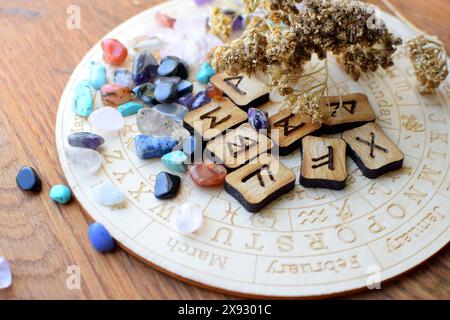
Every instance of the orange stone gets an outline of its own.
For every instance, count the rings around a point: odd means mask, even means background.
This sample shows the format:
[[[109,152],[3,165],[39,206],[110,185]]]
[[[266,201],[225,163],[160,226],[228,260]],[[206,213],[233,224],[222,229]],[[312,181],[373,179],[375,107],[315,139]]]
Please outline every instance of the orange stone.
[[[131,88],[115,84],[107,84],[102,87],[101,92],[102,101],[105,106],[117,107],[123,104],[132,100],[132,93]]]
[[[211,83],[208,83],[205,88],[206,92],[208,97],[215,100],[219,100],[222,98],[223,94],[223,92]]]
[[[106,63],[116,66],[122,65],[126,59],[128,55],[128,51],[126,47],[116,39],[106,39],[101,42],[103,52],[103,56]]]
[[[155,16],[156,21],[160,26],[169,28],[173,28],[174,25],[176,20],[173,18],[163,13],[159,12],[157,12]]]
[[[224,166],[215,164],[199,164],[192,166],[189,172],[190,175],[195,184],[201,187],[213,187],[223,185],[227,174],[227,170]]]

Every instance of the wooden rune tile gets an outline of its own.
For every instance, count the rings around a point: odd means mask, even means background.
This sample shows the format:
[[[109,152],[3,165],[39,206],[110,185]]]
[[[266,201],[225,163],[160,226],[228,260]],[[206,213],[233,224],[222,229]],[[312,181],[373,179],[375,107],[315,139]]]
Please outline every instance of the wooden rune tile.
[[[241,75],[233,77],[230,77],[222,73],[218,73],[211,77],[210,82],[222,91],[225,95],[231,99],[231,101],[241,108],[247,110],[252,107],[256,108],[268,102],[270,95],[267,86],[261,81],[254,77],[249,77],[245,75]]]
[[[300,113],[294,114],[289,110],[283,110],[269,117],[269,135],[278,146],[280,155],[288,155],[296,149],[301,147],[301,141],[306,136],[317,131],[322,125],[318,122],[313,124],[310,117]]]
[[[300,180],[300,184],[305,187],[325,188],[339,190],[344,189],[347,176],[346,167],[346,143],[341,139],[332,139],[308,136],[303,139],[302,148],[302,160]]]
[[[358,166],[365,177],[373,179],[387,172],[399,169],[403,166],[404,155],[401,151],[389,138],[376,123],[369,123],[361,127],[356,128],[352,130],[344,132],[343,137],[348,146],[349,154]]]
[[[243,111],[232,103],[229,99],[224,98],[220,101],[214,101],[202,107],[189,112],[185,115],[183,124],[185,128],[193,134],[195,133],[201,136],[205,143],[222,134],[227,130],[237,127],[248,119],[247,113]]]
[[[367,96],[361,93],[357,93],[355,94],[345,95],[340,98],[337,96],[323,97],[320,101],[320,107],[321,111],[325,116],[322,128],[322,133],[334,133],[341,132],[366,124],[366,123],[375,121],[376,117],[371,107]],[[342,105],[339,103],[342,99]]]
[[[246,210],[250,212],[257,212],[284,194],[295,188],[295,173],[290,169],[286,167],[275,157],[269,154],[264,154],[249,163],[227,175],[225,182],[225,190],[243,205]]]
[[[246,123],[231,131],[228,131],[225,135],[218,137],[212,141],[209,142],[206,147],[207,154],[215,163],[222,164],[229,170],[233,170],[247,163],[262,153],[270,152],[273,146],[271,139],[255,130],[247,123]]]

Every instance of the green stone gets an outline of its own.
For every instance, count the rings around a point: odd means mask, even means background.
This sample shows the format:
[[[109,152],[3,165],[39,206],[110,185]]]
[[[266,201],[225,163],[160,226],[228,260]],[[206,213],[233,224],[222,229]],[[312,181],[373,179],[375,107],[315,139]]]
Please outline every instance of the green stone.
[[[83,80],[78,84],[76,88],[72,106],[73,112],[79,116],[84,117],[88,117],[93,111],[93,100],[91,92],[90,84],[90,80]]]
[[[144,105],[140,103],[133,101],[131,101],[121,105],[118,107],[118,111],[125,117],[126,116],[134,115],[134,114],[138,113],[138,111],[144,107]]]
[[[186,165],[185,163],[187,162],[188,158],[184,152],[180,151],[173,151],[163,156],[161,159],[166,166],[170,169],[177,172],[186,172]]]
[[[55,202],[62,204],[66,204],[70,202],[72,198],[72,194],[71,189],[64,185],[56,185],[51,188],[49,196]]]

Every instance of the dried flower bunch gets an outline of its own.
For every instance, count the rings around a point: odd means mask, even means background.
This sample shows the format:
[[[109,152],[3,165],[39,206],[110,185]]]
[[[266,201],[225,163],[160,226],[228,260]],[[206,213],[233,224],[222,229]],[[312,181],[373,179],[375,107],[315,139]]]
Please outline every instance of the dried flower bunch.
[[[415,75],[421,84],[420,92],[424,94],[430,94],[435,93],[437,87],[445,80],[449,73],[447,65],[447,56],[443,44],[437,40],[425,35],[421,35],[408,41],[409,54],[415,71]]]
[[[216,70],[233,75],[241,73],[253,74],[259,71],[265,72],[268,76],[268,85],[276,92],[286,97],[285,103],[295,111],[310,114],[314,120],[320,120],[318,100],[327,91],[327,78],[322,84],[299,90],[295,89],[297,81],[304,76],[304,66],[316,54],[320,60],[326,59],[328,51],[334,54],[343,65],[347,73],[356,81],[362,73],[377,71],[378,67],[387,68],[393,65],[393,54],[402,41],[391,33],[383,22],[378,23],[375,28],[368,23],[375,13],[374,8],[359,1],[348,2],[344,0],[243,0],[246,10],[254,16],[241,37],[215,49],[212,53],[212,63]],[[317,71],[328,70],[326,66]]]

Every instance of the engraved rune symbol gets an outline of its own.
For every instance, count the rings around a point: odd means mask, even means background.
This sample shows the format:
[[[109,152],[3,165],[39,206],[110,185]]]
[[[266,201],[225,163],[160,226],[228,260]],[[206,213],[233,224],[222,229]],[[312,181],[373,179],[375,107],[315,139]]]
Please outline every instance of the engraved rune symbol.
[[[388,153],[388,149],[376,144],[375,139],[375,135],[372,131],[370,134],[371,136],[371,140],[370,142],[359,137],[356,138],[356,140],[369,146],[370,148],[370,157],[375,158],[374,152],[376,148],[377,149],[386,153]]]
[[[291,117],[292,119],[295,115],[294,114],[290,114],[290,115],[274,123],[273,127],[283,127],[284,129],[284,136],[288,136],[297,130],[305,126],[305,122],[304,124],[303,122],[298,125],[294,126],[289,124]]]
[[[230,154],[232,154],[235,159],[238,155],[239,155],[247,151],[258,144],[258,141],[250,138],[248,137],[238,136],[239,142],[239,144],[231,142],[227,142],[227,144]],[[235,150],[235,147],[237,147],[237,150]]]
[[[220,110],[221,106],[217,106],[217,107],[206,113],[200,117],[200,120],[211,119],[211,122],[209,127],[210,129],[214,128],[219,125],[227,121],[231,118],[231,115],[227,115],[227,116],[218,121],[216,116],[210,116],[213,114],[219,110]]]
[[[319,162],[323,160],[328,159],[328,160],[312,166],[313,169],[316,169],[321,167],[327,165],[330,170],[334,170],[335,169],[334,164],[334,150],[332,146],[328,146],[328,154],[325,155],[317,158],[312,158],[312,161],[315,162]]]
[[[237,76],[235,77],[230,77],[226,78],[223,80],[224,82],[235,90],[242,95],[246,95],[247,93],[240,89],[239,86],[243,79],[243,76]],[[235,83],[232,81],[236,81]]]
[[[351,100],[353,101],[343,101],[342,104],[342,108],[348,112],[348,113],[353,115],[355,111],[357,104],[355,100]],[[340,102],[335,102],[337,103],[332,103],[328,105],[332,108],[334,108],[334,111],[331,113],[331,117],[336,117],[337,112],[340,108],[341,106]]]
[[[273,174],[270,169],[269,165],[265,165],[251,173],[242,179],[243,184],[244,183],[255,176],[257,176],[260,184],[263,187],[267,186],[266,185],[262,175],[263,171],[265,171],[268,173],[267,174],[272,182],[275,182],[276,180]]]

